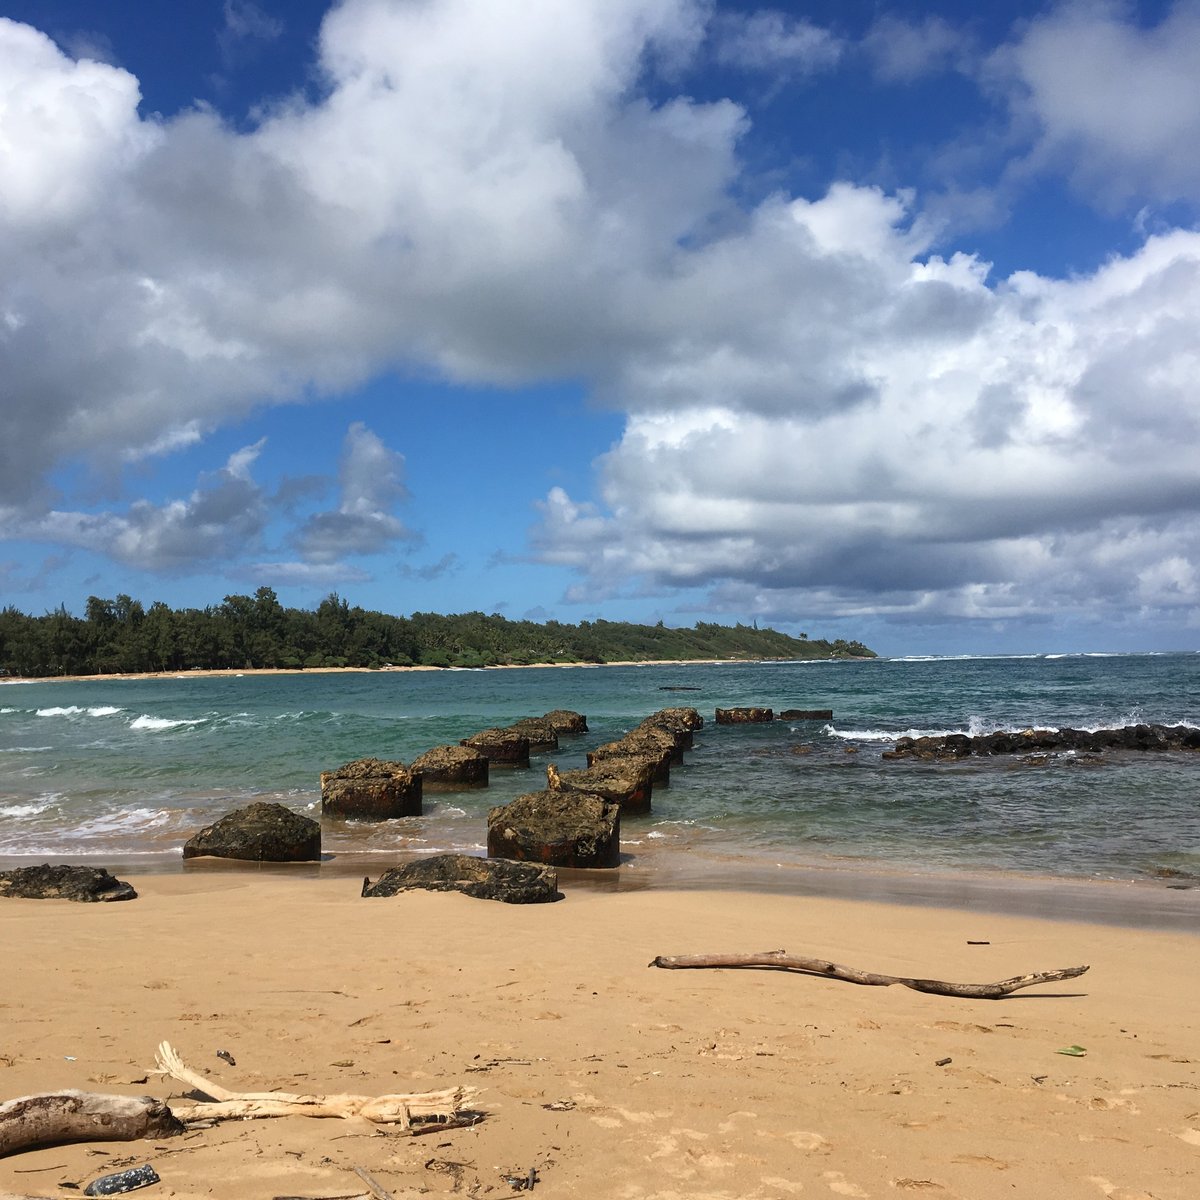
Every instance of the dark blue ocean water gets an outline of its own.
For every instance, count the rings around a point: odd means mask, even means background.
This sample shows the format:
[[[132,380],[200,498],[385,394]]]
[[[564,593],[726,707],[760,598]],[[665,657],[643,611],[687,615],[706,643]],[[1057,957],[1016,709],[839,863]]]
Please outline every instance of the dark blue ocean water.
[[[325,822],[326,852],[388,856],[485,846],[487,808],[543,785],[545,763],[582,767],[586,749],[617,737],[658,707],[694,705],[709,720],[668,789],[655,790],[653,814],[623,823],[622,846],[630,864],[650,866],[686,852],[697,862],[878,864],[932,872],[965,870],[1116,879],[1148,878],[1167,869],[1200,878],[1200,755],[1053,759],[1041,765],[1002,759],[933,764],[883,761],[881,754],[899,734],[1063,726],[1095,728],[1146,722],[1200,725],[1200,655],[1061,656],[261,676],[13,684],[0,687],[0,856],[130,858],[176,850],[194,830],[253,798],[278,800],[301,811],[319,814],[319,772],[366,755],[409,761],[429,747],[561,706],[586,713],[591,731],[521,772],[495,772],[488,791],[426,797],[426,816],[374,825]],[[834,721],[716,728],[713,709],[740,704],[834,709]]]

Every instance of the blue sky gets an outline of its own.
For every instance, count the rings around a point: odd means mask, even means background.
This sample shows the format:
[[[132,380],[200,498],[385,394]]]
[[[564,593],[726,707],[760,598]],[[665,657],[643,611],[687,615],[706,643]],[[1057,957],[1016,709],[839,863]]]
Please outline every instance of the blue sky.
[[[269,584],[287,605],[312,606],[331,591],[387,612],[490,610],[533,618],[757,621],[816,636],[857,637],[885,653],[1196,648],[1200,621],[1200,154],[1200,2],[699,4],[690,0],[288,0],[178,0],[135,4],[0,0],[0,601],[34,612],[118,593],[200,606]]]

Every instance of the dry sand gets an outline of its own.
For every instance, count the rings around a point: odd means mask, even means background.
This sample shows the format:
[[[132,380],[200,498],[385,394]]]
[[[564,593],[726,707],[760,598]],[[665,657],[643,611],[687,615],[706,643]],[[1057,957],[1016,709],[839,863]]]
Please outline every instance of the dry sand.
[[[474,1084],[485,1117],[476,1127],[404,1137],[359,1122],[294,1118],[224,1124],[171,1141],[56,1146],[0,1159],[0,1192],[49,1196],[113,1170],[150,1161],[163,1179],[146,1197],[344,1197],[366,1190],[352,1168],[363,1167],[393,1195],[513,1196],[505,1177],[538,1172],[537,1196],[635,1200],[893,1196],[1195,1200],[1200,1184],[1200,936],[824,898],[720,892],[575,890],[559,903],[522,908],[428,892],[364,901],[353,879],[190,871],[136,878],[139,900],[107,905],[5,900],[0,908],[3,984],[0,996],[0,1099],[64,1087],[169,1097],[181,1089],[147,1071],[159,1040],[171,1040],[190,1064],[235,1090],[380,1093]],[[656,954],[762,950],[781,947],[877,971],[976,982],[1087,962],[1092,971],[1078,980],[996,1001],[961,1000],[774,971],[668,971],[646,968]],[[1086,1047],[1086,1058],[1056,1053],[1071,1043]]]

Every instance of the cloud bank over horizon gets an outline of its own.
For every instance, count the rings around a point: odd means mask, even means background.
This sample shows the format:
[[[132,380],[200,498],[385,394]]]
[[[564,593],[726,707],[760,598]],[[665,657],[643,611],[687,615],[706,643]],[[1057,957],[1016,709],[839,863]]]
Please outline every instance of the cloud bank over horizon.
[[[406,378],[495,391],[495,404],[521,411],[523,390],[571,381],[624,422],[617,442],[594,447],[594,474],[529,493],[528,569],[567,572],[564,619],[641,599],[662,609],[686,594],[689,609],[789,622],[844,618],[903,625],[1057,621],[1192,631],[1200,618],[1200,168],[1200,3],[1178,0],[1152,25],[1121,4],[1054,4],[989,46],[974,27],[886,11],[860,32],[782,14],[674,0],[530,0],[516,9],[486,0],[344,0],[323,17],[310,87],[262,102],[246,128],[205,104],[164,116],[144,111],[137,77],[119,64],[72,55],[42,30],[0,17],[0,398],[0,537],[28,546],[77,549],[176,578],[201,569],[298,587],[459,575],[395,562],[427,536],[409,514]],[[853,69],[898,92],[951,74],[990,107],[969,166],[960,137],[929,146],[930,178],[882,184],[883,171],[833,175],[804,193],[761,167],[770,104],[734,90],[819,89]],[[346,418],[338,462],[321,475],[273,490],[255,480],[263,439],[222,455],[171,494],[138,495],[139,472],[204,447],[254,414],[275,410],[282,431],[297,405],[345,404],[382,376],[402,382]],[[974,246],[1029,191],[1050,178],[1129,230],[1128,240],[1069,275],[1028,263],[999,275]],[[278,37],[277,17],[243,4],[220,36]],[[458,563],[460,547],[428,541],[432,559]]]

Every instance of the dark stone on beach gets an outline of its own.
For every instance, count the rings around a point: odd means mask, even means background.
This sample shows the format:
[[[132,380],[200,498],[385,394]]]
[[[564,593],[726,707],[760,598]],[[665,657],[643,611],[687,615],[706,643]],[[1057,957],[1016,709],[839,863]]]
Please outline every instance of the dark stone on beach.
[[[276,803],[258,802],[225,815],[216,822],[202,829],[184,844],[183,858],[209,856],[248,861],[285,862],[318,861],[321,853],[321,830],[318,822]]]
[[[445,745],[433,748],[413,761],[411,771],[421,773],[423,792],[445,792],[487,787],[489,782],[488,759],[483,753],[473,747]]]
[[[365,758],[348,763],[332,771],[321,773],[322,813],[329,816],[375,821],[422,815],[423,781],[421,774],[412,770],[402,762]]]
[[[789,721],[812,720],[830,721],[834,718],[832,709],[813,710],[787,709],[777,714],[777,719]]]
[[[475,749],[484,754],[493,766],[523,768],[529,766],[530,745],[528,737],[510,729],[489,728],[460,741],[460,745]]]
[[[134,899],[138,894],[129,883],[115,878],[104,868],[84,866],[42,864],[0,872],[0,897],[32,899],[62,899],[80,902],[108,902]]]
[[[533,863],[455,854],[440,854],[390,869],[373,884],[364,878],[362,897],[389,897],[408,890],[455,891],[474,897],[516,904],[551,902],[562,898],[557,889],[557,874],[551,867]]]
[[[774,720],[774,714],[771,708],[749,706],[724,709],[719,708],[715,710],[715,718],[717,724],[765,723]]]
[[[1106,751],[1156,752],[1200,750],[1200,729],[1190,726],[1165,726],[1153,724],[1138,725],[1091,731],[1068,728],[1054,729],[1028,729],[1017,732],[1004,731],[972,737],[962,734],[898,738],[892,750],[883,752],[882,758],[889,760],[911,758],[930,761],[978,756],[1018,755],[1033,760],[1054,754],[1067,753],[1097,754]]]
[[[620,806],[595,794],[572,791],[547,790],[519,796],[509,804],[491,809],[488,815],[488,857],[538,862],[561,867],[596,868],[616,867],[619,863]]]
[[[548,719],[541,717],[527,717],[512,723],[508,728],[519,735],[527,737],[529,741],[529,753],[534,754],[557,751],[559,747],[558,735],[555,727]]]
[[[544,719],[549,722],[560,736],[567,734],[575,735],[589,732],[586,718],[583,714],[570,710],[554,710],[544,715]]]
[[[572,770],[560,773],[552,766],[547,769],[550,789],[591,793],[620,804],[622,816],[648,814],[651,810],[655,762],[643,758],[625,757],[601,761],[585,770]]]

